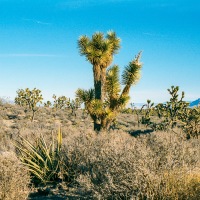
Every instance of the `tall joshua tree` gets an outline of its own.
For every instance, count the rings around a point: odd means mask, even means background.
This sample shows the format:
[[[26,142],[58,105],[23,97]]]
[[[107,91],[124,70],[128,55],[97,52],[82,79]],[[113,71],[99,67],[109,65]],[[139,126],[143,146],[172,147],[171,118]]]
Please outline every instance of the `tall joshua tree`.
[[[92,64],[93,68],[94,83],[95,95],[95,99],[99,99],[103,102],[105,98],[105,92],[106,74],[106,70],[108,66],[112,63],[113,57],[118,51],[120,47],[120,39],[116,36],[115,32],[109,31],[106,36],[105,38],[103,33],[97,32],[93,35],[91,39],[86,36],[81,36],[78,41],[79,51],[80,49],[80,54],[85,56],[88,61]]]
[[[77,97],[85,104],[85,106],[94,122],[94,130],[99,131],[103,129],[107,129],[113,121],[121,109],[125,107],[129,99],[129,92],[132,85],[136,83],[139,79],[140,75],[140,70],[142,66],[139,60],[141,56],[141,52],[136,56],[134,60],[129,63],[125,68],[122,75],[122,84],[124,87],[122,91],[121,90],[119,75],[119,68],[116,64],[108,69],[106,68],[111,64],[114,54],[116,54],[120,47],[120,40],[116,36],[115,32],[109,32],[104,40],[102,33],[96,33],[93,35],[91,40],[85,36],[82,36],[79,40],[79,47],[81,55],[85,55],[88,61],[93,65],[94,81],[94,89],[86,90],[78,89],[76,93]]]

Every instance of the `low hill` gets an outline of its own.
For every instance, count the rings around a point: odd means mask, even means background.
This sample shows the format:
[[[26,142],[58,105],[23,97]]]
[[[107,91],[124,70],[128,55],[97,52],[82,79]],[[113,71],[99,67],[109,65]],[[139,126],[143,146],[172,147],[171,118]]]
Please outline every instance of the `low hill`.
[[[190,107],[198,106],[200,103],[200,98],[196,100],[191,102],[190,105]]]

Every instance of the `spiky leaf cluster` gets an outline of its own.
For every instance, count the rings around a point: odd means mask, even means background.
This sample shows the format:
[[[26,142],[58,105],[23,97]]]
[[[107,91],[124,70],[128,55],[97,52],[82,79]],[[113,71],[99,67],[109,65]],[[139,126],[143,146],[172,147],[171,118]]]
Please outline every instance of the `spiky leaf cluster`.
[[[87,60],[93,65],[96,65],[101,66],[106,68],[107,67],[111,64],[113,57],[113,55],[117,53],[120,47],[120,40],[113,31],[109,31],[104,39],[104,34],[100,32],[96,32],[95,35],[94,33],[91,39],[85,35],[80,37],[78,42],[79,50],[81,55],[85,55]]]
[[[140,70],[141,72],[142,65],[139,60],[141,56],[141,53],[143,52],[139,52],[138,54],[132,62],[130,62],[128,66],[126,66],[122,74],[122,84],[126,86],[125,87],[123,92],[126,96],[129,93],[130,89],[130,88],[132,85],[137,83],[137,82],[140,78]]]
[[[34,184],[39,184],[41,183],[46,184],[50,182],[56,182],[60,178],[60,174],[64,166],[62,164],[61,154],[62,140],[62,133],[60,129],[59,128],[56,144],[53,135],[52,136],[52,141],[50,145],[47,145],[42,135],[38,138],[35,144],[30,143],[29,141],[24,138],[20,136],[21,140],[20,141],[16,141],[15,145],[20,159],[24,165],[28,168],[32,176]]]
[[[81,103],[85,103],[86,108],[87,107],[87,103],[91,102],[94,98],[95,99],[94,89],[85,90],[83,89],[79,89],[76,91],[76,95],[78,99],[79,98]]]

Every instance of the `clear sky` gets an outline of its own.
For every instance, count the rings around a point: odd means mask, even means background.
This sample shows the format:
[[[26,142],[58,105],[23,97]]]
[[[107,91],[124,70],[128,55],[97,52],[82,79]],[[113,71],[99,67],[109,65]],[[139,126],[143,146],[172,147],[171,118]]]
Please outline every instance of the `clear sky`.
[[[7,97],[14,98],[18,89],[29,87],[31,90],[35,87],[42,90],[45,100],[51,100],[52,94],[63,95],[73,98],[77,88],[90,89],[93,85],[92,66],[86,61],[84,57],[79,55],[77,44],[78,36],[85,35],[91,36],[94,32],[99,31],[105,33],[110,30],[115,31],[122,41],[119,54],[115,56],[113,64],[118,64],[121,70],[129,63],[140,50],[144,51],[141,60],[143,64],[142,75],[140,82],[131,89],[131,101],[136,102],[146,102],[146,99],[151,99],[155,102],[167,101],[168,97],[167,89],[172,85],[178,85],[186,94],[186,100],[194,100],[200,97],[200,0],[0,0],[0,97]]]

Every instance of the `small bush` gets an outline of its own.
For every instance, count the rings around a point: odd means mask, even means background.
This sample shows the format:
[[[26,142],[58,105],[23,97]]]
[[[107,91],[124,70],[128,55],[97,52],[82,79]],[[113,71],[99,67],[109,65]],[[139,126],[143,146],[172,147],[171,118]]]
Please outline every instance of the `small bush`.
[[[30,178],[28,173],[24,166],[21,165],[19,161],[13,153],[5,152],[4,153],[0,153],[0,200],[26,200],[30,191],[29,185],[30,181]]]
[[[191,170],[187,168],[181,168],[179,169],[175,169],[167,172],[163,172],[162,176],[160,178],[160,182],[159,186],[163,185],[162,186],[157,188],[157,194],[160,199],[175,200],[173,199],[188,200],[196,200],[200,198],[200,171]]]

